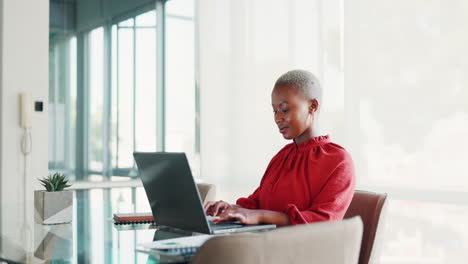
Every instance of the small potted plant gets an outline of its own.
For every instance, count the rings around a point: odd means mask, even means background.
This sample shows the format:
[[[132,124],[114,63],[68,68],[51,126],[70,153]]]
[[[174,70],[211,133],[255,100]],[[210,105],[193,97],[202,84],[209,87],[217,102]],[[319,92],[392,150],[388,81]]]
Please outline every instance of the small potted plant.
[[[70,186],[64,174],[56,173],[45,178],[39,180],[46,190],[36,190],[34,195],[35,205],[35,214],[36,222],[43,224],[54,224],[69,223],[72,221],[73,211],[73,192],[69,190],[63,190]]]

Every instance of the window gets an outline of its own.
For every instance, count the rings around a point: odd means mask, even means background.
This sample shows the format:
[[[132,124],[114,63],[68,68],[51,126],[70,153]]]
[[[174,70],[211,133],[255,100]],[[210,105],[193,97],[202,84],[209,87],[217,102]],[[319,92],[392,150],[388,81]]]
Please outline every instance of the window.
[[[172,1],[167,4],[165,36],[165,69],[157,68],[158,60],[164,59],[157,57],[157,12],[152,5],[143,12],[122,14],[120,19],[83,32],[72,32],[65,40],[51,42],[50,55],[50,154],[49,170],[67,173],[73,181],[117,181],[133,179],[137,174],[132,153],[136,151],[153,151],[162,150],[163,146],[159,146],[157,127],[162,127],[164,131],[165,151],[173,151],[186,152],[196,176],[198,173],[198,144],[196,116],[195,55],[193,1]],[[157,74],[162,69],[166,73],[164,107],[161,114],[157,94]],[[158,115],[165,115],[165,123],[158,120]]]
[[[193,1],[168,1],[167,6],[166,33],[166,82],[167,86],[166,93],[166,151],[186,152],[188,158],[193,172],[195,176],[199,176],[199,151],[197,147],[196,116],[197,111],[196,106],[197,99],[195,85],[195,48],[190,48],[195,46],[194,24],[193,17]]]
[[[156,78],[156,11],[150,11],[112,26],[112,37],[115,47],[115,51],[112,56],[113,73],[116,77],[112,87],[113,102],[112,107],[112,136],[111,140],[112,150],[112,167],[117,170],[134,167],[132,151],[156,151]]]
[[[49,53],[49,153],[49,168],[68,173],[72,173],[75,166],[75,153],[76,139],[75,135],[76,131],[76,105],[77,101],[76,88],[76,38],[73,37],[60,40],[52,44]]]
[[[99,172],[103,171],[103,156],[104,146],[103,141],[104,113],[104,78],[104,29],[101,27],[94,30],[89,33],[89,53],[88,74],[89,78],[88,85],[89,102],[88,121],[88,139],[87,143],[88,147],[89,167],[91,171]]]

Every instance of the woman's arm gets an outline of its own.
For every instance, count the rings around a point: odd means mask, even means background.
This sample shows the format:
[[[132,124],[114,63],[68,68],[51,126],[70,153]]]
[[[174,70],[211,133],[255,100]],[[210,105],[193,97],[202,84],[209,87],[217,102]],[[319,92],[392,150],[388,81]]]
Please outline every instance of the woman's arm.
[[[354,172],[354,166],[351,159],[347,159],[336,166],[319,193],[314,199],[313,203],[307,208],[303,208],[299,209],[295,204],[289,204],[283,212],[289,215],[289,218],[292,225],[324,221],[342,220],[354,194],[355,179]]]
[[[289,217],[286,213],[274,211],[266,210],[256,210],[254,211],[259,211],[260,217],[260,223],[268,223],[275,224],[278,226],[283,226],[290,225],[290,222]]]

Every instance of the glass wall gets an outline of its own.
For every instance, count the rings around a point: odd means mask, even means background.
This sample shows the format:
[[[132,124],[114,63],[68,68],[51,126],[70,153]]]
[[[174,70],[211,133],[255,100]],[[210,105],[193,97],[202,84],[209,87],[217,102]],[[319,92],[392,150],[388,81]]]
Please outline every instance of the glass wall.
[[[89,79],[87,85],[88,91],[88,95],[87,99],[89,102],[88,114],[87,118],[88,122],[88,131],[86,131],[88,136],[87,146],[88,151],[87,156],[89,161],[88,164],[88,169],[95,172],[99,172],[103,170],[103,153],[104,149],[103,140],[104,114],[104,108],[103,101],[105,89],[104,84],[104,31],[103,27],[100,27],[89,32],[88,47],[89,61],[87,65]]]
[[[190,47],[195,47],[195,42],[194,21],[193,17],[194,11],[194,1],[188,0],[182,1],[169,1],[166,5],[167,9],[166,30],[166,83],[167,87],[166,94],[166,150],[176,152],[186,152],[188,158],[191,162],[192,170],[195,176],[199,176],[199,149],[197,148],[198,140],[196,129],[196,118],[197,114],[196,105],[198,98],[196,97],[195,80],[195,49]]]
[[[74,173],[76,154],[76,132],[77,116],[76,109],[77,99],[76,88],[77,74],[76,76],[77,44],[76,37],[70,37],[70,38],[58,40],[49,48],[49,132],[49,167],[69,173]]]
[[[89,7],[83,7],[80,1],[66,1],[66,7],[57,4],[63,1],[51,1],[51,27],[49,61],[50,65],[49,138],[49,173],[58,171],[67,174],[71,180],[92,188],[95,181],[105,185],[118,181],[127,186],[139,184],[138,175],[132,155],[133,151],[171,151],[186,152],[195,175],[199,175],[199,159],[197,123],[197,105],[195,69],[194,0],[171,0],[165,4],[165,30],[157,25],[159,11],[155,9],[156,1],[152,1],[151,5],[137,6],[99,23],[90,24],[86,18],[94,14]],[[92,259],[102,263],[113,263],[112,259],[120,259],[126,262],[136,260],[137,255],[121,255],[114,245],[135,248],[137,243],[151,241],[153,237],[142,237],[112,230],[100,224],[94,224],[96,219],[110,219],[113,213],[149,212],[150,208],[142,187],[126,187],[83,190],[76,190],[77,202],[74,222],[77,234],[91,234],[89,238],[78,236],[76,250],[88,250]],[[156,77],[160,71],[165,72],[165,87],[158,87]],[[164,128],[164,148],[160,147],[157,128]],[[165,59],[157,56],[157,47],[165,43]],[[158,88],[166,90],[164,99],[157,98]],[[112,0],[97,0],[90,5],[112,3]],[[164,39],[157,39],[158,30],[164,30]],[[59,19],[76,15],[76,23],[71,23],[71,19]],[[162,113],[165,117],[165,123],[158,118]],[[164,102],[165,107],[161,108],[158,102]],[[117,243],[107,243],[110,238]],[[163,64],[163,69],[156,67]]]
[[[50,154],[49,169],[51,173],[57,171],[68,174],[71,179],[77,181],[115,181],[128,180],[138,176],[132,155],[133,151],[155,151],[160,150],[186,152],[195,174],[199,174],[199,156],[196,118],[195,53],[193,0],[174,0],[165,4],[165,29],[157,27],[156,2],[121,13],[110,22],[97,24],[84,30],[79,29],[87,15],[80,12],[80,1],[65,8],[57,7],[57,1],[51,1],[51,19],[56,16],[76,16],[75,28],[71,25],[51,24],[50,49],[50,88],[49,117],[50,123],[49,144]],[[158,60],[164,59],[157,57],[157,30],[165,30],[165,38],[165,59],[164,69],[157,68]],[[165,93],[163,113],[166,121],[162,122],[158,120],[159,111],[157,89],[164,89]],[[165,71],[165,87],[157,88],[157,71]],[[165,149],[158,145],[157,127],[162,127],[164,131]]]
[[[112,67],[116,77],[112,87],[113,102],[112,107],[113,120],[111,125],[112,129],[111,144],[112,152],[111,156],[112,166],[116,171],[134,167],[132,151],[153,151],[157,150],[156,141],[156,55],[156,14],[154,10],[112,25],[112,37],[115,47],[115,51],[112,56]]]

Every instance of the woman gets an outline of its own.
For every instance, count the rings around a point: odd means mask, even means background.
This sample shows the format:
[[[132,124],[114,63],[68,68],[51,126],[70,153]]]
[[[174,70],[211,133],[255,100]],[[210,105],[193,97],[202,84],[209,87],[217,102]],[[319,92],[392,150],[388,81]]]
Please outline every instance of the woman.
[[[217,222],[237,220],[245,224],[271,223],[281,226],[342,219],[351,201],[354,191],[355,179],[353,162],[347,151],[340,146],[331,142],[328,135],[320,136],[317,127],[317,117],[321,100],[321,88],[316,77],[308,71],[300,70],[293,70],[284,74],[276,81],[272,93],[272,104],[275,122],[284,138],[293,141],[282,149],[273,157],[268,166],[259,186],[251,196],[237,200],[236,205],[232,205],[224,201],[210,202],[205,205],[205,210],[208,215],[214,216],[212,220]]]

